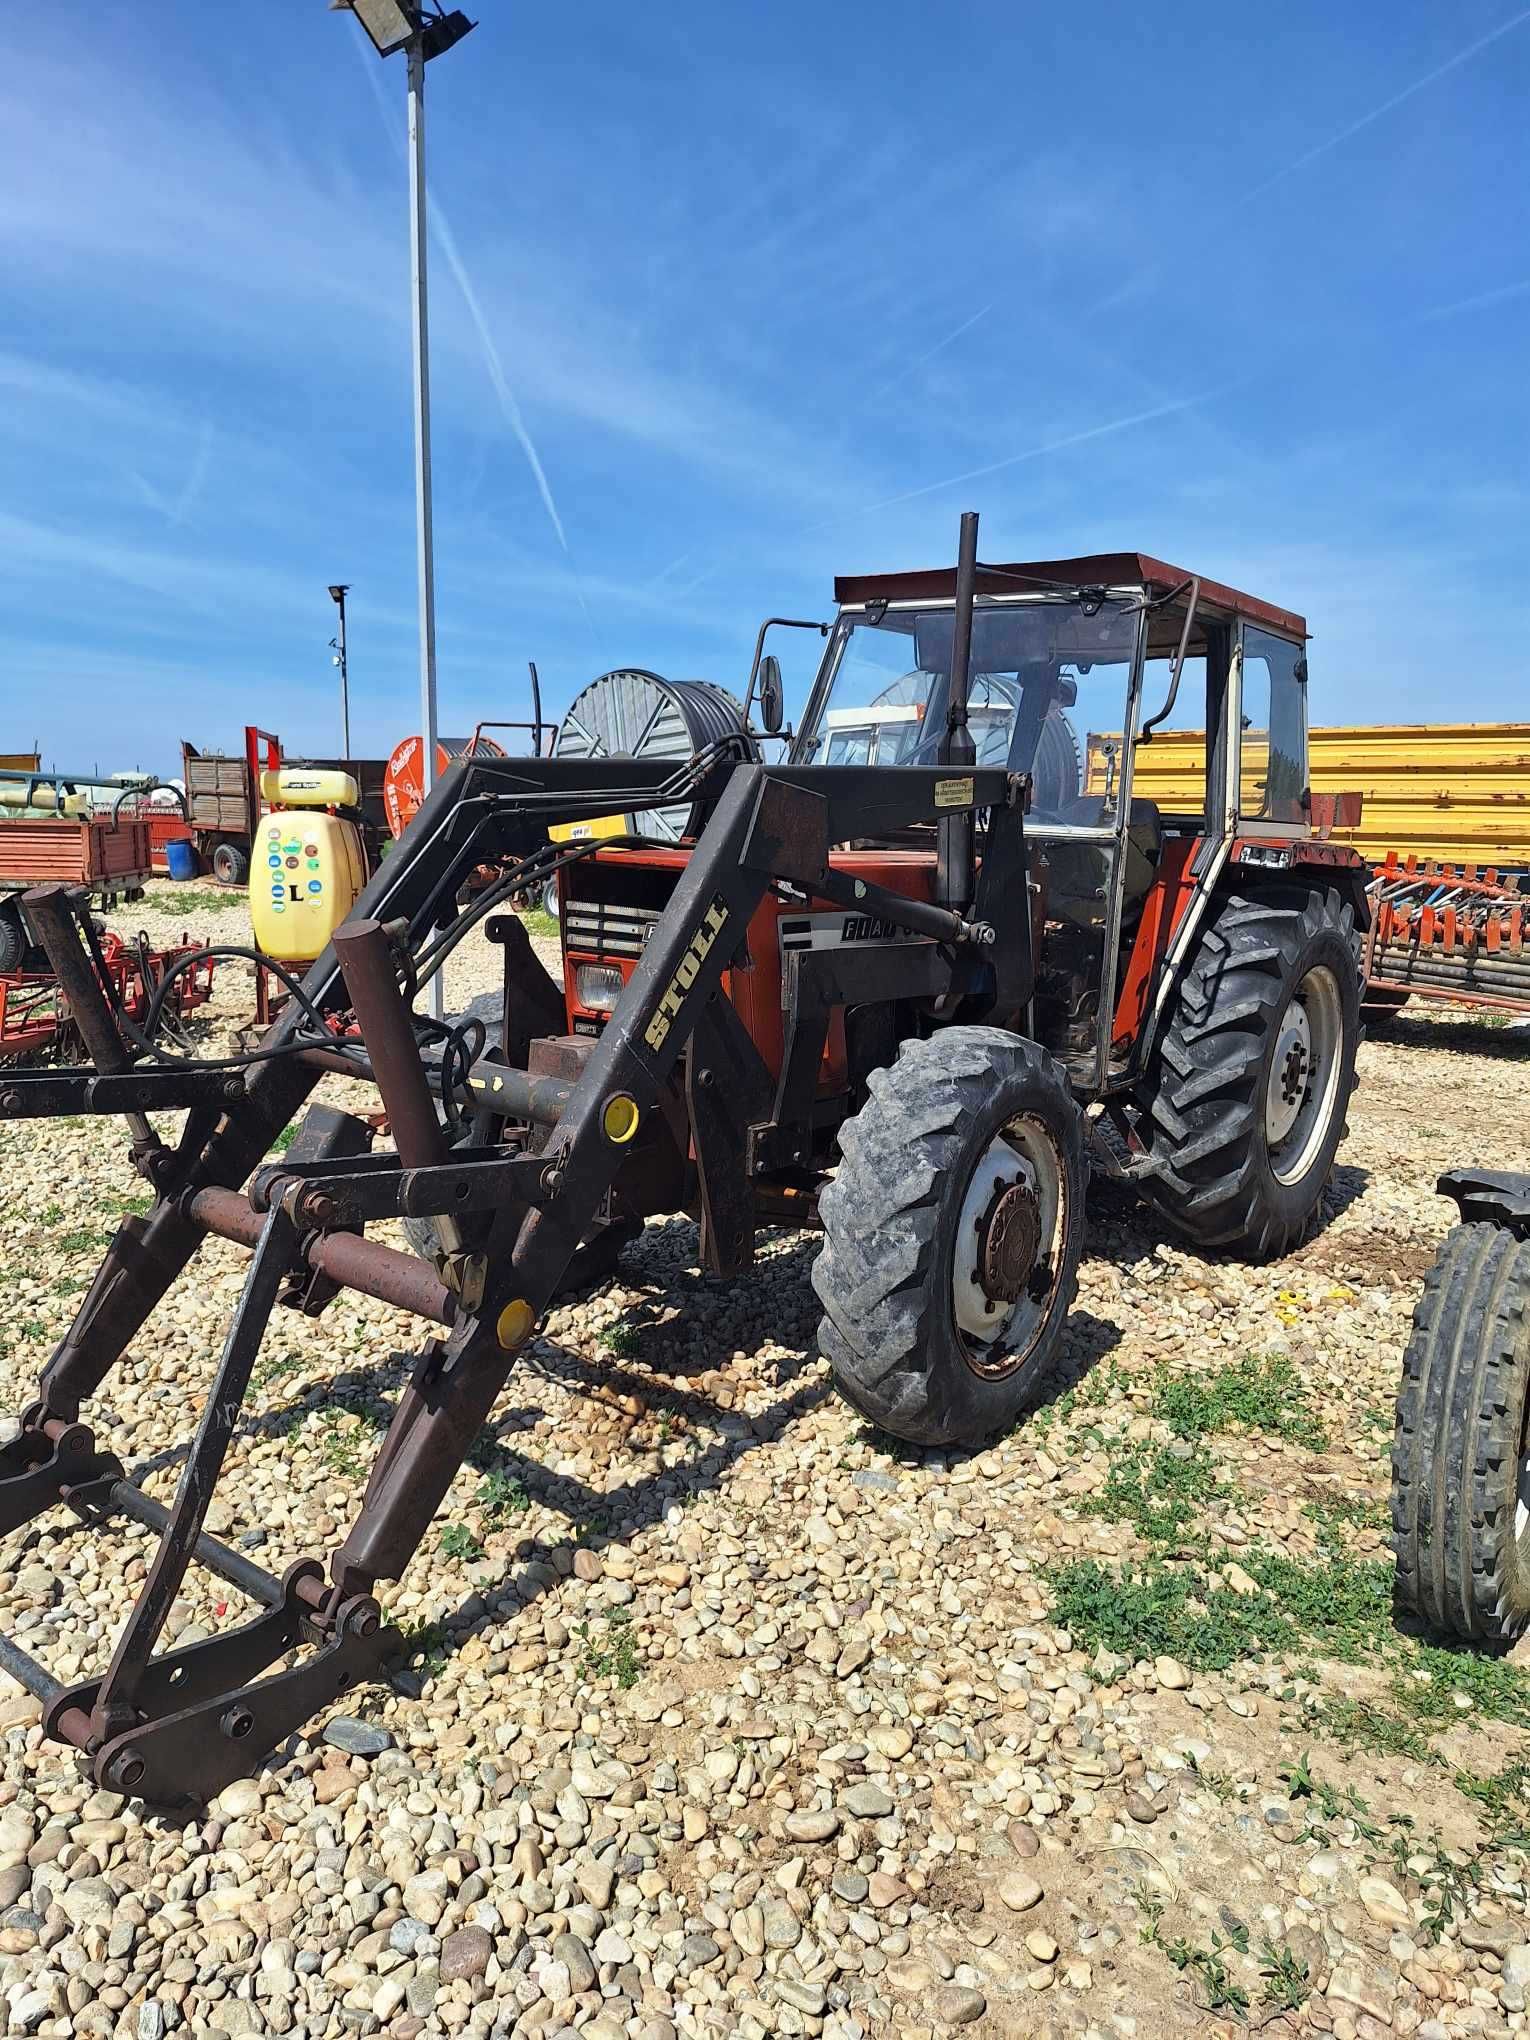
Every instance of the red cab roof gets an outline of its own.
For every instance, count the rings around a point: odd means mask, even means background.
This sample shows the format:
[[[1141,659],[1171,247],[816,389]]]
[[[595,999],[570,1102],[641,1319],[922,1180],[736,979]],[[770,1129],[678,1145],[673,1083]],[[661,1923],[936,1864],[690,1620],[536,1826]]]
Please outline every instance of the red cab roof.
[[[1072,586],[1141,586],[1155,596],[1166,593],[1192,578],[1185,570],[1139,552],[1117,552],[1066,559],[979,565],[976,587],[979,594],[1025,593],[1025,577]],[[899,573],[836,576],[834,587],[837,603],[856,604],[883,598],[892,601],[953,599],[955,585],[955,566]],[[1306,639],[1306,623],[1302,616],[1217,582],[1202,578],[1198,595],[1200,611],[1239,617],[1290,638]]]

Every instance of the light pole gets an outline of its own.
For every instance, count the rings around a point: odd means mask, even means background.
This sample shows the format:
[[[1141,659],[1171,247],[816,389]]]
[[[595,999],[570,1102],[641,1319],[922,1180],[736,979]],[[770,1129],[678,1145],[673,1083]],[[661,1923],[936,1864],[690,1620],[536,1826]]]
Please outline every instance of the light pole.
[[[435,0],[427,7],[423,0],[330,0],[331,9],[353,12],[382,58],[404,49],[407,59],[416,494],[423,786],[427,797],[437,778],[437,724],[427,296],[427,222],[424,149],[424,64],[462,39],[475,25],[461,11],[443,12]],[[440,973],[431,979],[433,1013],[439,1018],[444,1008]]]
[[[331,584],[327,590],[338,609],[338,624],[337,637],[331,641],[336,651],[335,663],[339,669],[341,690],[342,727],[342,756],[349,761],[351,755],[348,700],[348,675],[346,641],[346,615],[345,600],[350,584]]]

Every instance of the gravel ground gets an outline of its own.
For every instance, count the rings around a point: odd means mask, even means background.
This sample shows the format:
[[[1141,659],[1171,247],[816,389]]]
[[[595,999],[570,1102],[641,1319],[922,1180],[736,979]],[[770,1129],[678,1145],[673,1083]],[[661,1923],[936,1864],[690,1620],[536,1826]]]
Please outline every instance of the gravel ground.
[[[721,1284],[698,1272],[691,1224],[657,1224],[626,1254],[621,1279],[553,1313],[504,1397],[481,1465],[464,1471],[403,1582],[382,1591],[418,1647],[396,1684],[366,1689],[190,1823],[89,1788],[14,1687],[0,1696],[0,1990],[10,2034],[591,2035],[1119,2034],[1276,2030],[1361,2035],[1525,2032],[1530,1681],[1522,1664],[1449,1658],[1395,1632],[1382,1600],[1390,1400],[1416,1285],[1453,1213],[1431,1186],[1451,1162],[1527,1168],[1525,1037],[1444,1017],[1404,1018],[1362,1050],[1362,1080],[1322,1228],[1291,1260],[1261,1270],[1185,1252],[1119,1192],[1098,1192],[1059,1400],[977,1456],[896,1452],[832,1397],[815,1347],[809,1239],[767,1234],[753,1275]],[[383,1306],[345,1296],[320,1320],[274,1324],[210,1523],[273,1569],[332,1546],[353,1514],[417,1326]],[[141,1200],[113,1128],[73,1122],[0,1129],[0,1253],[9,1272],[0,1408],[22,1407],[120,1212]],[[237,1250],[211,1241],[93,1410],[111,1447],[167,1498],[244,1266]],[[97,1538],[50,1515],[2,1554],[0,1622],[66,1679],[101,1663],[150,1546],[127,1528]],[[242,916],[162,886],[125,924],[237,938]],[[184,1642],[234,1617],[215,1582],[194,1572],[169,1623]],[[203,1038],[225,1039],[249,987],[230,969]],[[452,1003],[494,981],[484,947],[455,966]]]

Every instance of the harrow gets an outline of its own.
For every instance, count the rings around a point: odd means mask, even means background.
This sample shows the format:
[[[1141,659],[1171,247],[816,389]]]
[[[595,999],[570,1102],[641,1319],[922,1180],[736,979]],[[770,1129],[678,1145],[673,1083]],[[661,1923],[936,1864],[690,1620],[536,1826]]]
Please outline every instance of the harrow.
[[[1530,1012],[1530,896],[1523,876],[1420,861],[1392,853],[1375,871],[1371,887],[1373,913],[1365,960],[1369,997],[1406,994],[1516,1012]]]
[[[151,949],[144,935],[129,943],[111,931],[99,936],[96,967],[114,1008],[139,1026],[147,1019],[154,994],[168,977],[171,989],[161,1008],[161,1017],[170,1027],[209,1001],[215,964],[187,940],[162,950]],[[51,971],[0,972],[0,1064],[35,1059],[68,1063],[86,1059],[86,1047],[61,983]]]

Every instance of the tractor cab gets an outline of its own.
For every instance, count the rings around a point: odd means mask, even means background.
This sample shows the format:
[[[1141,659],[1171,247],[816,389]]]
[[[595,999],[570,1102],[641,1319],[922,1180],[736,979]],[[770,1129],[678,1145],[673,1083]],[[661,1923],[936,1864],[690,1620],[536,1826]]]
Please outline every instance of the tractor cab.
[[[1149,995],[1197,894],[1208,895],[1240,837],[1258,831],[1266,862],[1281,862],[1284,839],[1308,837],[1305,625],[1301,616],[1136,553],[977,567],[971,626],[967,716],[977,763],[1025,775],[1037,970],[1036,1036],[1063,1059],[1076,1086],[1096,1094],[1130,1084],[1144,1048]],[[837,613],[791,752],[793,764],[919,765],[937,762],[948,718],[957,576],[946,570],[837,579]],[[1205,768],[1198,803],[1170,812],[1132,794],[1133,766],[1140,749],[1164,728],[1202,733]]]

